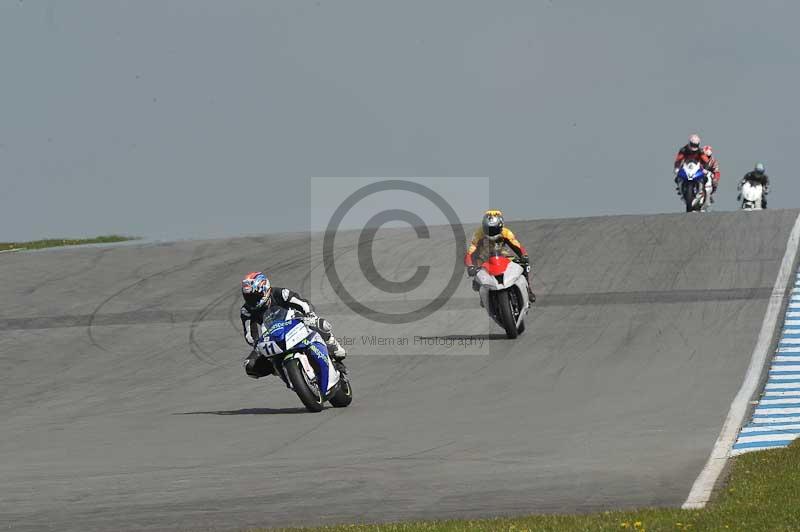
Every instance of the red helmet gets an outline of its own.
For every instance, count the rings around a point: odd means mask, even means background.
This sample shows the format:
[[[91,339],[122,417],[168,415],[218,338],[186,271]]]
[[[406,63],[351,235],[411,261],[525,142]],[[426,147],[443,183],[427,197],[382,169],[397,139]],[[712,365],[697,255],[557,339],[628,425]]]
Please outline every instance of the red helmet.
[[[703,147],[703,152],[707,157],[711,158],[713,155],[713,148],[709,145],[707,145]]]
[[[697,151],[701,148],[700,147],[701,140],[698,134],[693,134],[689,137],[689,141],[688,145],[692,151]]]

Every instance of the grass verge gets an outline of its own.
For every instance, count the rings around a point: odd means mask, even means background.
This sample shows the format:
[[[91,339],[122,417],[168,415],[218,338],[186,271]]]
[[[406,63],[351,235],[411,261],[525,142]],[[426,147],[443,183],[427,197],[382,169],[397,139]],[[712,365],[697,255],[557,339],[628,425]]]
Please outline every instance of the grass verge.
[[[0,242],[0,251],[23,250],[39,249],[55,247],[70,246],[86,244],[107,243],[119,242],[135,240],[139,237],[132,237],[116,235],[107,235],[105,236],[98,236],[93,238],[81,239],[46,239],[27,242]]]
[[[527,531],[673,531],[680,530],[705,531],[800,531],[800,441],[795,441],[790,447],[746,454],[733,459],[729,481],[713,503],[703,510],[683,510],[670,508],[607,512],[584,515],[538,515],[525,517],[482,520],[456,520],[398,523],[375,525],[348,525],[298,529],[280,529],[310,532],[383,532],[496,531],[518,532]]]

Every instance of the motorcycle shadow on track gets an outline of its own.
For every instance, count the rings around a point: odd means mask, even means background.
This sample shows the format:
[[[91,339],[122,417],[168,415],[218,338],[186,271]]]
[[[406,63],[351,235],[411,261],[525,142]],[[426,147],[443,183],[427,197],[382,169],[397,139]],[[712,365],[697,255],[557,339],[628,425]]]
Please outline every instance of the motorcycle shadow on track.
[[[308,411],[302,407],[291,407],[289,408],[249,408],[234,410],[202,411],[188,412],[180,412],[174,413],[171,415],[268,415],[291,414],[304,414]]]

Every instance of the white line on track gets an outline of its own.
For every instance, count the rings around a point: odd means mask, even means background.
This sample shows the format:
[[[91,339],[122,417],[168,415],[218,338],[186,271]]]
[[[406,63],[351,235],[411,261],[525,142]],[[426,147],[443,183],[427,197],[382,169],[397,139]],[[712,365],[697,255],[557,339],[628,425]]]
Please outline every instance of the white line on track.
[[[785,404],[798,404],[799,401],[795,398],[790,397],[780,398],[771,398],[765,397],[760,400],[759,404],[763,406],[769,406]]]
[[[789,433],[784,434],[765,435],[749,436],[740,436],[736,443],[768,442],[773,441],[784,441],[794,439],[796,439],[798,435]]]
[[[784,424],[782,425],[773,425],[765,427],[759,426],[749,426],[742,429],[741,432],[742,434],[746,433],[768,431],[793,430],[800,430],[800,424]]]
[[[768,423],[800,423],[800,416],[773,417],[765,416],[767,417],[759,417],[753,419],[753,423],[761,423],[759,424]]]
[[[784,390],[788,391],[793,390],[800,392],[800,383],[790,383],[772,382],[765,385],[765,390],[769,391],[778,390]]]
[[[777,406],[773,408],[767,407],[761,408],[757,407],[754,412],[754,415],[762,416],[764,415],[787,414],[800,415],[800,408],[782,408]]]
[[[746,415],[750,401],[757,392],[773,340],[778,327],[778,320],[783,309],[783,303],[789,287],[789,282],[799,278],[793,270],[794,263],[800,240],[800,215],[797,216],[788,239],[785,252],[770,298],[759,335],[743,383],[731,404],[728,414],[707,462],[695,481],[686,500],[682,506],[685,509],[705,507],[710,498],[713,489],[726,463],[731,450]]]
[[[772,381],[783,381],[796,380],[800,379],[800,373],[778,374],[771,372],[768,378]]]

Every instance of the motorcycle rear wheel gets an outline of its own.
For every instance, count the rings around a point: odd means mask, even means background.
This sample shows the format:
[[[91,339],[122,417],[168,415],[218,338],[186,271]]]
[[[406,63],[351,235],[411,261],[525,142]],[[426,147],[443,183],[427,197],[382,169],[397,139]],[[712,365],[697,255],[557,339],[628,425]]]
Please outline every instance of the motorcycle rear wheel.
[[[343,374],[340,378],[340,382],[337,386],[336,392],[330,397],[329,402],[335,408],[341,408],[349,406],[352,401],[352,388],[348,379]]]

